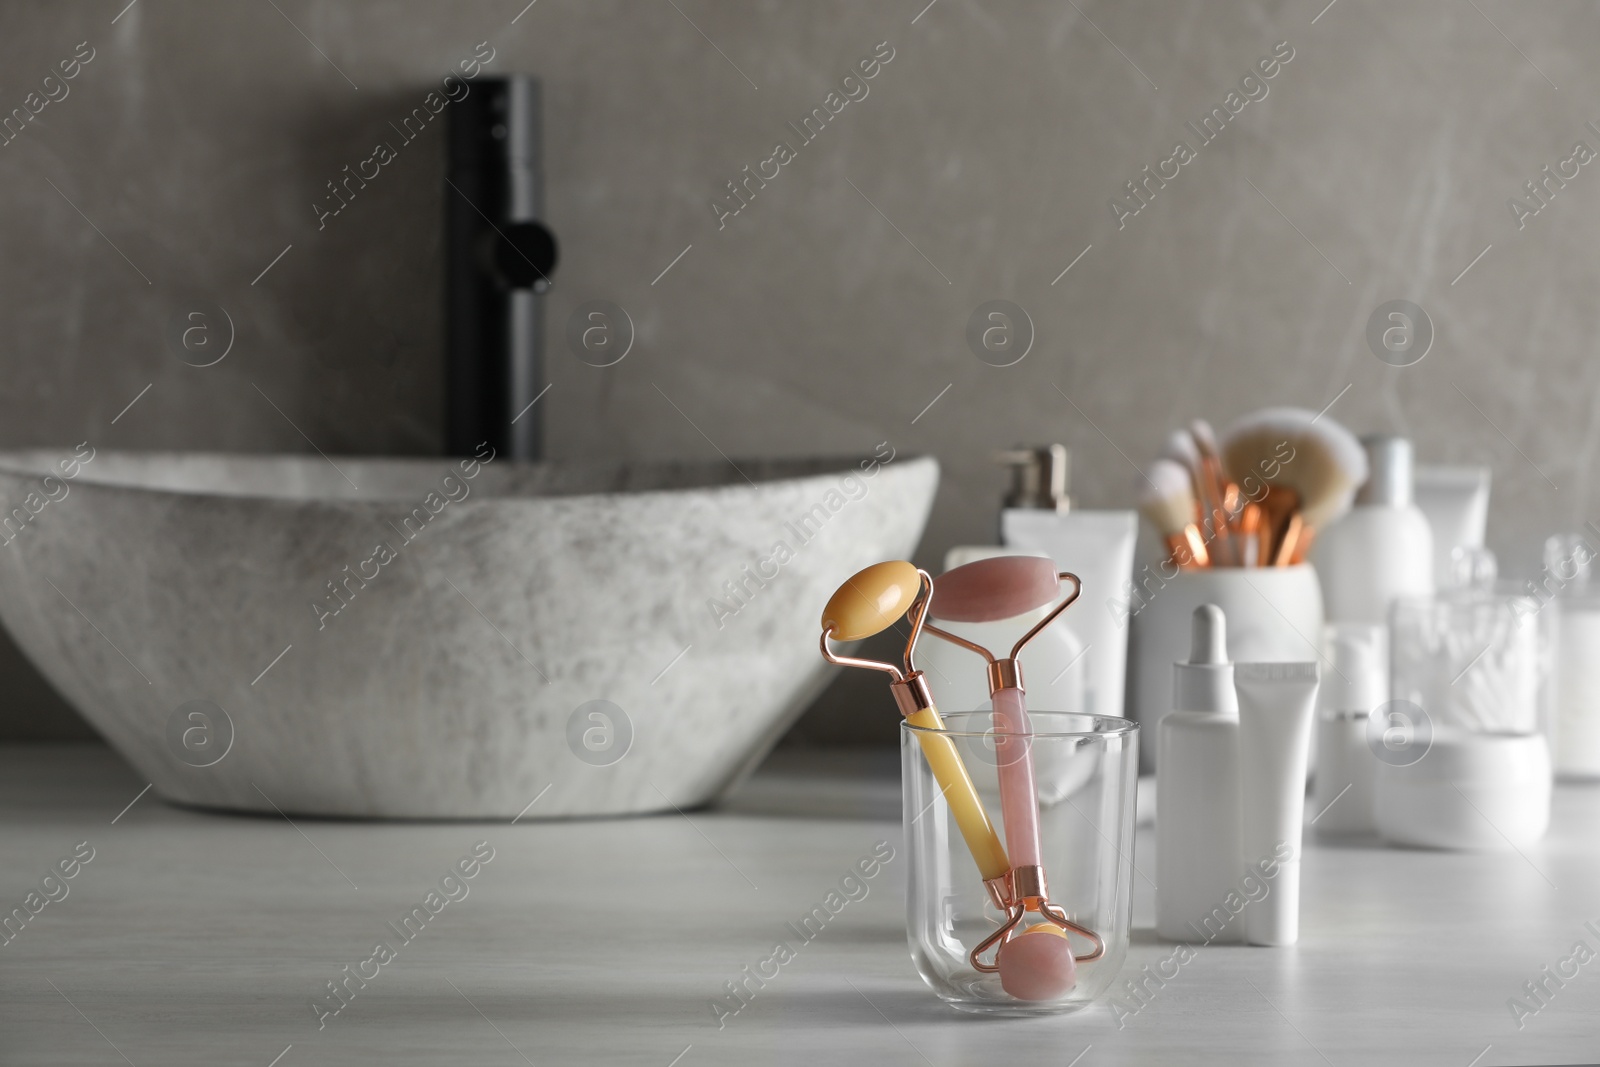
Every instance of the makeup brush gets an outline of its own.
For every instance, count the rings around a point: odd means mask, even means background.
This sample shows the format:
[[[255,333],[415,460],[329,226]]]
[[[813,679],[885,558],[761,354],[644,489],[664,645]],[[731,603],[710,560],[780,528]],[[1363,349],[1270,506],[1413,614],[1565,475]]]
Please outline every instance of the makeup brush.
[[[1257,566],[1266,565],[1260,550],[1262,523],[1262,510],[1259,503],[1247,499],[1237,485],[1230,483],[1231,496],[1227,505],[1241,566]]]
[[[1268,485],[1259,502],[1253,505],[1257,515],[1254,532],[1256,539],[1255,555],[1258,566],[1285,566],[1292,562],[1305,532],[1305,524],[1300,509],[1300,497],[1296,491],[1282,486]]]
[[[1163,457],[1153,462],[1147,475],[1147,484],[1141,488],[1140,510],[1162,536],[1172,559],[1183,570],[1210,566],[1210,556],[1206,542],[1196,521],[1197,513],[1193,482],[1188,472],[1175,460]]]
[[[1276,406],[1247,415],[1236,422],[1221,439],[1221,455],[1227,475],[1262,506],[1263,551],[1258,560],[1264,565],[1286,565],[1302,551],[1316,531],[1348,511],[1356,490],[1367,478],[1366,456],[1355,436],[1334,420],[1297,408]]]
[[[1175,430],[1165,440],[1161,456],[1176,462],[1192,475],[1197,481],[1202,464],[1201,454],[1192,435],[1182,430]]]
[[[1202,418],[1190,422],[1189,431],[1200,459],[1197,477],[1198,493],[1206,521],[1201,525],[1209,527],[1214,541],[1213,552],[1216,564],[1238,566],[1242,561],[1229,524],[1234,514],[1228,508],[1227,502],[1229,486],[1223,468],[1215,433],[1210,423]]]

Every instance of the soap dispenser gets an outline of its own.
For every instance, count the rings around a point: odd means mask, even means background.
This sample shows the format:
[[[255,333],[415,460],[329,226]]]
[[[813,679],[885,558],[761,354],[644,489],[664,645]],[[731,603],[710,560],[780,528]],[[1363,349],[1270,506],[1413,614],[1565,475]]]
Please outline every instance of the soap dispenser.
[[[1415,504],[1412,442],[1402,436],[1366,435],[1360,440],[1368,458],[1369,478],[1356,495],[1354,508],[1319,535],[1310,554],[1320,579],[1327,622],[1386,625],[1391,604],[1401,597],[1428,597],[1434,593],[1432,535],[1426,516]]]
[[[1157,850],[1157,932],[1161,937],[1193,944],[1243,941],[1243,925],[1226,902],[1237,895],[1240,868],[1239,715],[1232,666],[1227,657],[1225,613],[1218,605],[1206,603],[1196,608],[1192,618],[1192,646],[1188,662],[1174,664],[1173,711],[1162,717],[1158,727],[1156,846]]]
[[[1114,607],[1131,583],[1138,518],[1133,510],[1086,510],[1073,507],[1069,493],[1070,455],[1064,445],[1050,445],[1004,451],[995,458],[1012,468],[1013,483],[1000,512],[1000,542],[1010,548],[1049,555],[1059,570],[1075,574],[1082,580],[1082,606],[1063,615],[1058,623],[1072,631],[1085,648],[1084,710],[1096,714],[1123,717],[1128,630],[1125,610],[1120,616]]]

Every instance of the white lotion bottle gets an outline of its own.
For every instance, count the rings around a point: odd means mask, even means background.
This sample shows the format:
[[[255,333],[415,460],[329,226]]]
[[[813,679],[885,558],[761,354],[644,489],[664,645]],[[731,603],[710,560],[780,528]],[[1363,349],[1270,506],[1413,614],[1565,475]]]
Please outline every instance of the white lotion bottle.
[[[1084,709],[1087,713],[1123,717],[1127,664],[1128,628],[1125,608],[1119,617],[1115,607],[1131,581],[1139,515],[1133,510],[1083,510],[1071,508],[1069,493],[1069,452],[1058,444],[1003,453],[1001,459],[1014,467],[1015,481],[1000,514],[1001,543],[1010,548],[1049,555],[1060,570],[1076,574],[1084,587],[1080,602],[1063,614],[1060,621],[1085,647]]]
[[[1412,444],[1407,438],[1390,435],[1369,435],[1360,439],[1368,457],[1369,479],[1358,492],[1352,510],[1317,536],[1310,554],[1321,582],[1327,622],[1386,625],[1390,606],[1399,597],[1430,597],[1434,591],[1433,535],[1426,516],[1414,502],[1414,472]]]
[[[1548,696],[1551,701],[1547,721],[1555,763],[1555,773],[1567,780],[1600,781],[1600,577],[1594,564],[1598,556],[1587,535],[1571,534],[1548,538],[1544,551],[1545,569],[1543,587],[1528,583],[1537,603],[1545,603],[1543,597],[1553,590],[1550,643],[1554,654]]]
[[[1173,710],[1162,718],[1158,728],[1157,795],[1157,932],[1161,937],[1190,944],[1242,942],[1242,922],[1226,902],[1237,895],[1240,878],[1240,803],[1238,779],[1238,707],[1231,664],[1227,659],[1224,611],[1213,603],[1194,609],[1190,662],[1174,664]]]
[[[1377,829],[1374,817],[1374,785],[1377,760],[1368,743],[1368,718],[1386,700],[1387,680],[1381,657],[1383,634],[1381,628],[1360,624],[1340,624],[1330,628],[1327,644],[1330,670],[1322,676],[1319,688],[1314,814],[1313,823],[1318,834],[1327,837],[1372,834]]]

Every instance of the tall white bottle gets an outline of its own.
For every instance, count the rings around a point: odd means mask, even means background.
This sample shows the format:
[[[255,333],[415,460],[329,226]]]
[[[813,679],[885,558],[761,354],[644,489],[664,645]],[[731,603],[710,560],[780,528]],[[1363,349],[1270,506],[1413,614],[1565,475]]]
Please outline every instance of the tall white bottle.
[[[1082,599],[1063,615],[1059,622],[1075,635],[1084,647],[1084,710],[1096,715],[1123,716],[1128,634],[1127,618],[1116,615],[1112,604],[1124,595],[1132,574],[1138,515],[1132,510],[1085,510],[1072,507],[1069,492],[1070,455],[1064,445],[1053,445],[1004,453],[1000,458],[1013,467],[1014,482],[1000,513],[1000,540],[1010,548],[1049,555],[1061,570],[1075,573],[1083,583]]]
[[[1310,554],[1321,582],[1327,622],[1387,625],[1389,608],[1397,597],[1427,597],[1434,593],[1432,533],[1427,518],[1414,502],[1414,472],[1412,444],[1407,438],[1389,435],[1368,435],[1361,439],[1369,461],[1369,479],[1358,492],[1352,510],[1317,536]]]
[[[1239,717],[1232,665],[1227,659],[1225,614],[1216,604],[1204,604],[1194,611],[1190,662],[1174,664],[1173,711],[1161,719],[1158,729],[1157,794],[1157,932],[1161,937],[1193,944],[1243,941],[1243,922],[1227,902],[1237,900],[1240,875],[1240,802],[1238,778]]]
[[[1317,833],[1326,837],[1376,833],[1373,804],[1377,760],[1368,743],[1368,717],[1382,706],[1389,688],[1382,662],[1384,631],[1379,627],[1346,623],[1329,627],[1325,654],[1331,669],[1324,673],[1319,687],[1314,810]]]

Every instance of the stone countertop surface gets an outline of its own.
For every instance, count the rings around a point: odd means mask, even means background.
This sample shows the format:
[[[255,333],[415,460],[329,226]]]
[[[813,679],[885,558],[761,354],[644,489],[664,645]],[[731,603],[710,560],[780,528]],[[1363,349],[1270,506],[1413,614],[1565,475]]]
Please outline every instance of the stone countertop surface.
[[[635,819],[534,822],[537,805],[520,822],[403,824],[228,816],[168,806],[104,747],[0,747],[0,910],[39,909],[0,949],[0,1063],[38,1065],[532,1064],[545,1065],[890,1064],[1398,1064],[1455,1067],[1600,1061],[1600,940],[1600,788],[1559,786],[1549,838],[1521,854],[1477,855],[1311,844],[1306,856],[1301,942],[1286,950],[1208,945],[1151,994],[1135,1014],[1102,1005],[1072,1016],[1022,1020],[969,1018],[944,1007],[918,979],[906,951],[896,753],[782,753],[715,811]],[[888,842],[896,857],[738,1013],[718,1021],[711,1002],[753,966],[879,842]],[[1153,840],[1143,827],[1136,851],[1134,941],[1122,977],[1133,978],[1174,953],[1153,935]],[[346,965],[372,975],[334,1016],[311,1005]],[[417,905],[428,919],[407,942],[390,929]],[[398,947],[388,962],[366,963],[380,939]],[[1516,1018],[1507,1003],[1516,996],[1539,1009]],[[1544,1003],[1527,999],[1524,983],[1544,981]],[[465,857],[471,879],[445,877]],[[74,877],[43,881],[62,864]]]

